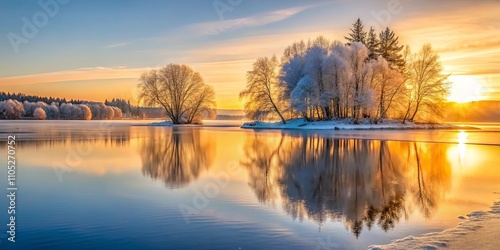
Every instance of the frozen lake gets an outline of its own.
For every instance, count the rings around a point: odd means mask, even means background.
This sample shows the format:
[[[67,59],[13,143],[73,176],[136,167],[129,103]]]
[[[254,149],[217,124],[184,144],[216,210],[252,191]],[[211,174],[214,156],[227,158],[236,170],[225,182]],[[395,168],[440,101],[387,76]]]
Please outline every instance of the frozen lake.
[[[0,165],[7,166],[7,136],[16,134],[17,186],[17,220],[16,249],[142,249],[364,249],[373,244],[385,244],[395,239],[437,231],[456,226],[460,221],[459,216],[478,210],[486,210],[499,198],[500,186],[500,124],[473,124],[483,130],[347,131],[256,131],[239,129],[240,122],[207,122],[207,127],[158,127],[134,126],[148,121],[0,121]],[[5,209],[0,215],[0,225],[8,224],[8,215]],[[3,227],[0,245],[7,245],[7,227]],[[7,177],[7,168],[3,167],[0,174],[3,184]],[[8,203],[5,197],[0,205],[7,209]]]

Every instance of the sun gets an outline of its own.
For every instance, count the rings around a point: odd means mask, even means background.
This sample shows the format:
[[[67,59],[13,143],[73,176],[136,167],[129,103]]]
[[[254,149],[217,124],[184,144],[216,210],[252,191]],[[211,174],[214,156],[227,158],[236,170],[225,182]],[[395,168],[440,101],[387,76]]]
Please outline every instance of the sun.
[[[450,76],[449,79],[452,84],[450,94],[448,97],[448,101],[453,102],[463,103],[475,101],[478,101],[481,95],[482,85],[475,77],[471,76]]]

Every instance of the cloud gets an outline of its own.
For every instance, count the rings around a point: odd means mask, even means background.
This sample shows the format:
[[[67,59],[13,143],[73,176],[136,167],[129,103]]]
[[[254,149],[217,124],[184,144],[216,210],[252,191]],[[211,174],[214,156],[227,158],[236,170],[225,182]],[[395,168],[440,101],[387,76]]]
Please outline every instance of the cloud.
[[[235,30],[244,28],[261,26],[272,23],[284,20],[297,14],[307,9],[317,6],[318,5],[307,5],[309,6],[304,6],[278,10],[262,14],[260,14],[243,18],[226,20],[218,21],[213,21],[198,23],[188,26],[188,29],[192,32],[196,34],[203,35],[215,35],[226,32],[231,30]]]
[[[0,86],[23,85],[47,83],[93,80],[118,79],[126,79],[133,78],[138,79],[143,72],[150,70],[150,68],[127,68],[123,66],[119,66],[110,68],[106,67],[84,68],[73,70],[36,74],[20,76],[0,78]]]
[[[480,3],[472,2],[470,4],[464,5],[444,12],[439,10],[416,16],[410,16],[400,21],[396,26],[396,32],[401,35],[402,41],[410,42],[413,52],[419,51],[421,45],[425,43],[430,43],[438,51],[444,66],[447,71],[455,75],[474,75],[493,74],[498,73],[498,63],[500,63],[500,30],[498,14],[498,10],[500,6],[500,2],[484,2]]]
[[[113,48],[126,46],[130,44],[129,42],[122,42],[120,43],[112,44],[105,47],[106,48]]]

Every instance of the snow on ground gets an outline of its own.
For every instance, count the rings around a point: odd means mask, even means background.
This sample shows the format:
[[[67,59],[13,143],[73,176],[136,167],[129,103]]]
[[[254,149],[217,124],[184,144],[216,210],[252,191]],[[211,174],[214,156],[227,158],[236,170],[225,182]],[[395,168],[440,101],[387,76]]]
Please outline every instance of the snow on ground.
[[[144,124],[136,125],[139,126],[146,126],[161,127],[165,126],[170,127],[170,126],[189,127],[210,127],[223,128],[227,127],[232,128],[238,128],[242,126],[243,121],[239,120],[203,120],[201,124],[188,124],[176,125],[174,124],[170,121],[166,121],[156,122]]]
[[[173,122],[169,121],[160,121],[162,122],[156,122],[147,124],[144,126],[173,126]]]
[[[466,216],[469,218],[460,217],[466,220],[460,223],[457,227],[445,230],[441,232],[428,233],[418,237],[410,236],[402,239],[396,240],[387,245],[375,245],[368,247],[373,250],[377,249],[438,249],[442,248],[451,249],[500,249],[500,201],[493,204],[492,210],[487,212],[481,211],[471,213]]]
[[[242,128],[251,129],[286,129],[309,130],[368,130],[391,129],[445,129],[458,128],[457,126],[448,124],[418,124],[407,122],[404,125],[401,121],[385,119],[377,124],[372,124],[369,119],[362,119],[360,124],[352,124],[351,119],[309,122],[302,118],[289,120],[285,125],[281,122],[260,122],[262,121],[248,122],[243,124]]]

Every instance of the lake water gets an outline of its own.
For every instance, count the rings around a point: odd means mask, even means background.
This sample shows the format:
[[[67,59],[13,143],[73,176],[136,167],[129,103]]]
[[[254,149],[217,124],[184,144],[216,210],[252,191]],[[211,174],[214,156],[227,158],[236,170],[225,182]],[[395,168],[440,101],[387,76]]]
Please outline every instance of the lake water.
[[[235,126],[216,127],[223,124],[212,122],[210,127],[161,127],[131,126],[143,122],[129,121],[104,122],[88,121],[0,121],[0,176],[4,195],[0,203],[1,249],[309,249],[364,249],[373,244],[384,244],[396,239],[455,227],[460,221],[459,216],[478,210],[487,210],[500,196],[500,154],[498,124],[485,124],[485,130],[441,131],[263,131],[243,130]],[[8,205],[7,198],[7,135],[16,135],[17,182],[16,215],[16,243],[7,242]]]

